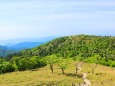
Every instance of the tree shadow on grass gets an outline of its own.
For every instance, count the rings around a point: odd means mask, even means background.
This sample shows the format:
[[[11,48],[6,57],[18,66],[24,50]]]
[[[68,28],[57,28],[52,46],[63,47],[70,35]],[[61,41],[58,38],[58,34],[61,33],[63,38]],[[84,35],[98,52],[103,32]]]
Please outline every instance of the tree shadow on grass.
[[[40,69],[30,69],[31,73],[33,71],[38,71]]]
[[[65,75],[70,77],[77,78],[77,77],[80,78],[83,76],[80,74],[70,73],[66,73]]]
[[[50,81],[52,82],[42,83],[44,82],[40,82],[35,86],[61,86],[59,85],[60,83],[61,82]]]
[[[65,75],[71,77],[77,77],[77,74],[70,73],[66,73]]]

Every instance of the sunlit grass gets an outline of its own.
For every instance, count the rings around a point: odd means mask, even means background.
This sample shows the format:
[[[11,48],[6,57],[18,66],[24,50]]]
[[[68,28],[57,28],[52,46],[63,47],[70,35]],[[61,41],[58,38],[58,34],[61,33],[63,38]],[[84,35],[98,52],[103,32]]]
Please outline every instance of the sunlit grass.
[[[75,73],[75,66],[74,66],[76,62],[72,62],[71,67],[67,68],[65,71],[65,73],[67,74],[63,75],[61,70],[56,64],[54,67],[54,72],[52,75],[51,71],[48,66],[38,69],[32,71],[28,70],[27,71],[15,72],[3,74],[0,75],[0,86],[45,86],[45,84],[49,84],[50,85],[52,83],[56,84],[60,84],[60,86],[65,86],[63,85],[70,86],[71,86],[72,83],[74,83],[78,84],[79,82],[83,82],[82,78],[77,77],[77,75]],[[113,68],[107,67],[100,65],[99,64],[95,70],[94,74],[91,73],[91,64],[86,63],[82,63],[84,64],[81,67],[83,72],[86,72],[88,75],[88,79],[92,82],[92,86],[114,86],[115,84],[115,69]]]

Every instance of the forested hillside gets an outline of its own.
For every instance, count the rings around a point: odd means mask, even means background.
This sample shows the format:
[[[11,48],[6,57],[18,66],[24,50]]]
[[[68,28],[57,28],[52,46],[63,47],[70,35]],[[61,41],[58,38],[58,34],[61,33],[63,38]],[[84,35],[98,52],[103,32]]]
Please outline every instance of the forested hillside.
[[[45,43],[46,42],[23,42],[10,46],[7,47],[14,50],[18,50],[19,51],[31,48],[33,48]]]
[[[62,58],[66,59],[67,58],[72,58],[74,60],[84,61],[86,62],[100,64],[108,66],[115,67],[115,37],[107,36],[100,36],[78,35],[74,35],[76,36],[71,36],[61,37],[53,40],[47,43],[42,45],[35,48],[24,50],[18,53],[8,55],[5,59],[0,59],[1,62],[0,67],[0,73],[11,72],[11,71],[22,70],[37,68],[45,66],[47,61],[45,61],[44,62],[44,58],[48,57],[48,61],[49,57],[52,57],[51,61],[55,61],[55,57],[58,58],[62,57]],[[53,57],[51,56],[54,55]]]
[[[16,53],[17,51],[9,48],[5,46],[0,46],[0,57],[4,57],[10,54]]]
[[[41,45],[42,44],[46,43],[54,39],[54,38],[58,38],[54,36],[49,36],[49,37],[35,38],[25,38],[19,39],[5,40],[0,40],[0,45],[1,43],[0,48],[0,55],[1,57],[5,57],[10,54],[16,53],[23,50],[33,48]]]
[[[0,56],[2,57],[6,57],[8,55],[12,54],[17,53],[22,50],[33,48],[45,43],[46,42],[23,42],[10,46],[1,46],[0,44]]]
[[[111,59],[111,60],[115,60],[115,37],[107,36],[97,36],[81,35],[77,35],[75,36],[71,36],[61,37],[54,40],[46,44],[44,44],[36,48],[25,50],[17,54],[17,56],[36,56],[43,57],[49,55],[55,54],[59,56],[67,58],[68,57],[74,57],[78,56],[86,58],[89,57],[93,56],[98,54],[99,55],[104,58],[106,58],[106,60]]]

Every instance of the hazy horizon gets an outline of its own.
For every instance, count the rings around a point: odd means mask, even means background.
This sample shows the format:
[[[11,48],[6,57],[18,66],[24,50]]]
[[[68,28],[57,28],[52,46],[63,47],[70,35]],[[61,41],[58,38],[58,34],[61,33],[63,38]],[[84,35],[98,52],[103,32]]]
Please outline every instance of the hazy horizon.
[[[13,45],[26,42],[47,42],[54,39],[55,38],[59,37],[57,36],[47,36],[49,37],[45,37],[33,38],[24,38],[12,39],[4,40],[0,40],[0,45],[5,46],[9,45]]]
[[[0,1],[0,40],[18,39],[23,38],[36,38],[52,36],[65,36],[82,34],[91,35],[111,36],[115,36],[115,1],[113,0],[54,0],[41,0],[43,1],[35,0],[7,0],[3,1]]]

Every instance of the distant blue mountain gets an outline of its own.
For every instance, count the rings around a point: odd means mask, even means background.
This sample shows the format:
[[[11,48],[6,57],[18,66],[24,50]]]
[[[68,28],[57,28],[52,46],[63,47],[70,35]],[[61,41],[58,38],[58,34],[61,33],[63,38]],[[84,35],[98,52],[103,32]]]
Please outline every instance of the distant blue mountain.
[[[0,58],[1,56],[4,57],[10,54],[16,53],[22,50],[36,47],[40,45],[46,43],[44,42],[21,42],[23,43],[19,43],[11,46],[1,46],[0,44]]]
[[[19,51],[30,48],[33,48],[45,43],[54,39],[54,38],[58,38],[54,36],[50,36],[50,37],[35,38],[30,38],[16,39],[10,40],[0,41],[0,45],[1,43],[0,48],[0,56],[5,57],[7,55],[19,52]]]
[[[18,39],[4,40],[0,40],[0,45],[8,46],[12,46],[19,43],[24,42],[47,42],[52,40],[58,37],[52,36],[48,36],[50,37],[46,37],[36,38],[22,38]]]
[[[0,57],[5,57],[5,56],[10,54],[17,53],[19,51],[11,49],[5,46],[1,46],[0,44]]]
[[[21,50],[31,48],[33,48],[45,43],[46,42],[24,42],[20,43],[7,47],[13,50]]]

